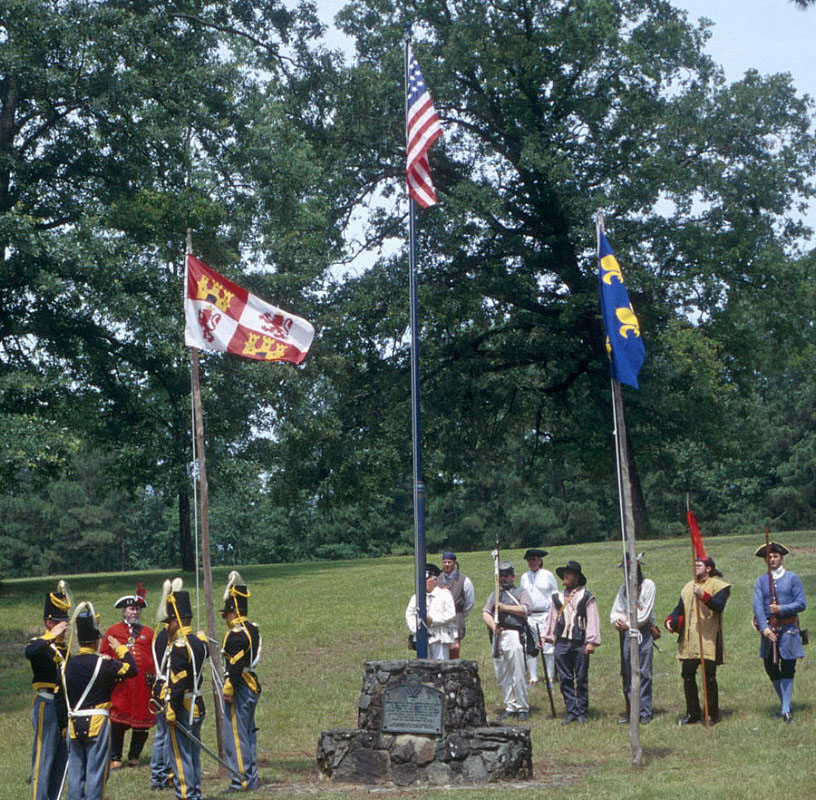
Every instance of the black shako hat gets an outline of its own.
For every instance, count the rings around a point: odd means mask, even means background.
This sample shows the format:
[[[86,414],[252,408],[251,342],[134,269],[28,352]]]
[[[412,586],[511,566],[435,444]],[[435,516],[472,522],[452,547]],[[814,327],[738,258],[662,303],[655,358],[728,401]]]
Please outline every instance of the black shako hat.
[[[76,627],[77,639],[80,644],[91,644],[96,642],[102,635],[99,630],[98,619],[92,608],[87,606],[77,614],[75,621]]]
[[[226,589],[223,596],[224,602],[224,606],[220,612],[222,616],[233,611],[240,616],[246,616],[248,613],[248,600],[251,595],[250,591],[238,572],[233,570],[229,575]]]
[[[565,566],[556,568],[556,574],[562,580],[566,571],[571,571],[577,574],[579,585],[583,586],[587,583],[587,579],[582,570],[580,563],[576,561],[570,560]]]
[[[192,619],[193,615],[189,591],[184,590],[170,592],[166,599],[167,611],[167,616],[162,621],[169,624],[173,619],[178,619],[179,625],[183,619]]]
[[[767,545],[763,545],[755,551],[754,555],[761,558],[766,558],[767,552],[774,553],[784,556],[789,554],[789,549],[785,546],[783,544],[772,541]],[[765,550],[767,546],[768,550]]]
[[[524,560],[527,560],[534,557],[538,557],[542,559],[548,555],[548,551],[542,549],[536,548],[532,548],[527,550],[523,556]]]
[[[68,621],[70,616],[68,612],[71,606],[71,601],[68,595],[67,583],[61,580],[58,584],[56,592],[50,592],[45,595],[43,617],[45,619],[51,619],[55,621]]]

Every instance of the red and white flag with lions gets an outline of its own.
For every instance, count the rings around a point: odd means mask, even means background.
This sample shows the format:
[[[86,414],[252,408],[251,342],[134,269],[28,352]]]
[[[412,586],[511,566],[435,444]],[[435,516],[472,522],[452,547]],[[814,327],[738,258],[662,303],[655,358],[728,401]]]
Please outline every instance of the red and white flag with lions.
[[[185,306],[185,345],[205,350],[227,352],[252,359],[300,364],[305,359],[314,336],[314,328],[308,321],[273,306],[238,286],[213,270],[200,260],[187,254]]]

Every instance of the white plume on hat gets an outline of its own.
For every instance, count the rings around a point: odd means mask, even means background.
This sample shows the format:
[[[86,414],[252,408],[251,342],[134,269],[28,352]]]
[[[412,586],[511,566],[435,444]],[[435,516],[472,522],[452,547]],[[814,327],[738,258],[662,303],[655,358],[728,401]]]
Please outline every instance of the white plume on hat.
[[[167,604],[167,599],[170,593],[174,593],[180,591],[183,587],[183,581],[181,577],[177,577],[172,580],[164,580],[162,597],[157,609],[157,614],[156,619],[160,622],[168,617]]]
[[[232,587],[236,585],[245,585],[243,580],[237,571],[234,570],[229,573],[227,585],[223,598],[226,602],[229,598]]]
[[[69,607],[73,604],[73,600],[71,592],[67,581],[63,580],[59,580],[57,586],[56,592],[64,594],[68,601]]]

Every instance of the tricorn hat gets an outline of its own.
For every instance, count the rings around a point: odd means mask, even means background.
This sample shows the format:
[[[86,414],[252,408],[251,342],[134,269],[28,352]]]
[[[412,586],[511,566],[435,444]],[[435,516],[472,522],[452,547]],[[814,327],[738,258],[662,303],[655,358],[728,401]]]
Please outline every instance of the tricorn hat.
[[[563,579],[565,571],[570,571],[576,573],[578,576],[579,585],[583,586],[587,583],[587,579],[582,570],[580,563],[576,561],[571,560],[564,566],[556,568],[556,573],[559,578]]]
[[[137,587],[136,593],[123,596],[118,599],[114,606],[117,609],[129,606],[139,606],[144,609],[147,605],[146,596],[147,592],[140,580]]]
[[[76,636],[78,641],[81,645],[95,643],[102,635],[99,629],[99,618],[95,611],[91,601],[79,603],[73,615],[72,622],[76,629]]]
[[[523,557],[525,561],[534,557],[542,558],[542,559],[548,555],[548,551],[538,548],[529,548],[525,553]]]
[[[250,596],[249,589],[237,571],[231,571],[228,577],[227,587],[224,593],[224,598],[225,604],[220,613],[223,615],[231,612],[235,612],[242,616],[246,616],[248,612],[248,600]]]
[[[425,564],[425,575],[426,579],[430,577],[437,577],[441,574],[441,570],[438,566],[430,562]]]
[[[58,621],[65,621],[69,620],[69,610],[71,606],[70,592],[66,581],[60,580],[58,583],[56,592],[50,592],[45,595],[43,618]]]
[[[168,623],[176,618],[181,625],[181,621],[185,619],[191,619],[193,615],[189,592],[185,590],[171,591],[166,598],[166,603],[167,615],[162,622]]]
[[[789,554],[789,549],[785,546],[783,544],[772,541],[767,545],[763,545],[755,551],[755,556],[762,558],[766,558],[767,552],[774,553],[784,556]],[[766,551],[766,547],[769,549]]]

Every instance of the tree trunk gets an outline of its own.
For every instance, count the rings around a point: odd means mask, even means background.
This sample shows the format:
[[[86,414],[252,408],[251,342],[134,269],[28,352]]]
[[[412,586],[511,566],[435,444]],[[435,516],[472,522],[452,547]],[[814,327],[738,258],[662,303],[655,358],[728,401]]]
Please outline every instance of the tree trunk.
[[[179,552],[182,570],[186,572],[196,572],[195,555],[191,530],[191,519],[189,489],[184,485],[179,488],[178,498],[179,522]]]

